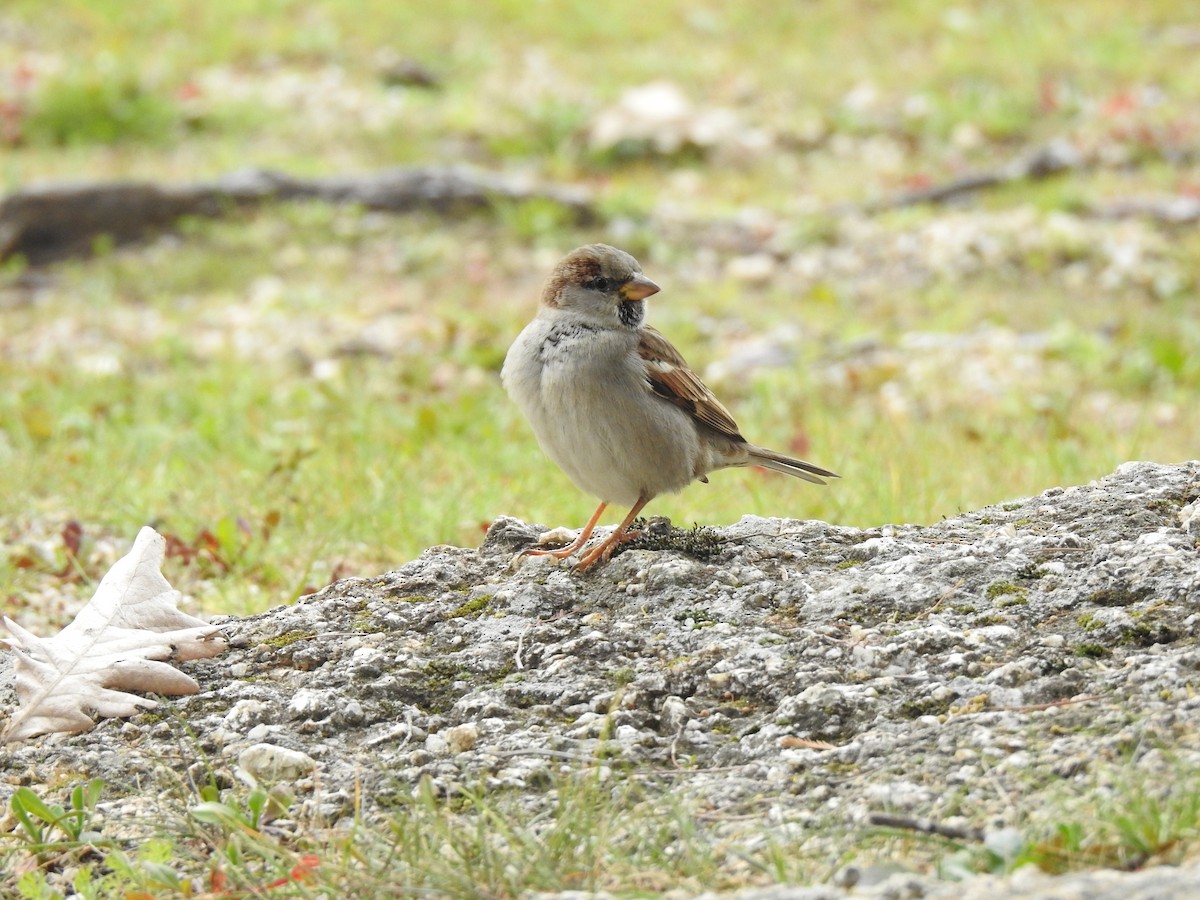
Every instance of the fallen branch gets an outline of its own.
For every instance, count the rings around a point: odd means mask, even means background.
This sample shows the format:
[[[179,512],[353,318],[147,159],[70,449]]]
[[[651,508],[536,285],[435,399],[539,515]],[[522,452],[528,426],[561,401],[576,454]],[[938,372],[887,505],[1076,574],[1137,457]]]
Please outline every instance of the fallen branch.
[[[985,836],[983,829],[967,827],[952,826],[930,819],[924,819],[880,813],[870,813],[868,817],[868,823],[873,826],[899,829],[940,836],[955,840],[981,842]]]
[[[1055,140],[1043,147],[1016,159],[998,170],[970,174],[943,184],[903,193],[867,206],[867,211],[874,213],[896,208],[928,203],[943,203],[961,196],[989,188],[1024,180],[1039,180],[1083,167],[1084,158],[1074,145],[1065,140]]]
[[[397,213],[427,209],[446,216],[494,207],[503,202],[542,200],[562,206],[578,225],[594,224],[599,218],[583,188],[558,186],[543,187],[465,166],[430,166],[390,169],[371,174],[304,179],[273,171],[253,169],[235,172],[211,181],[169,187],[141,181],[101,184],[50,184],[17,191],[0,201],[0,262],[19,255],[33,266],[91,253],[104,236],[119,244],[141,240],[172,227],[182,216],[220,217],[236,209],[269,202],[311,200]],[[1071,142],[1058,139],[995,170],[972,173],[939,185],[902,193],[866,206],[829,209],[830,216],[856,209],[870,214],[913,205],[946,203],[966,195],[1023,180],[1038,180],[1086,167],[1087,161]],[[1137,198],[1093,206],[1090,214],[1102,218],[1148,218],[1167,224],[1200,223],[1200,198],[1182,195],[1162,198]],[[742,250],[750,253],[760,242],[752,238]]]
[[[107,236],[120,244],[139,240],[170,227],[184,216],[218,217],[238,208],[274,201],[315,200],[398,213],[427,209],[446,215],[487,208],[506,201],[543,200],[561,205],[582,225],[597,218],[584,192],[577,189],[532,186],[503,176],[461,166],[395,168],[364,175],[304,179],[266,170],[249,170],[232,173],[214,181],[176,186],[163,186],[145,182],[123,182],[103,184],[50,184],[15,192],[0,202],[0,262],[17,255],[34,265],[91,252],[98,238]]]

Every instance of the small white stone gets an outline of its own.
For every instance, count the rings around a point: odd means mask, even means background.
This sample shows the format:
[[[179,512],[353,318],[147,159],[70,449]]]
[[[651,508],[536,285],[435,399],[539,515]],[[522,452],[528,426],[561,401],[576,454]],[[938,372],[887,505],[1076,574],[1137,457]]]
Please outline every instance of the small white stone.
[[[726,273],[729,278],[741,282],[755,284],[763,284],[768,282],[775,276],[778,266],[774,257],[765,253],[756,253],[735,257],[726,264]]]
[[[278,725],[270,725],[266,723],[260,723],[252,728],[245,734],[245,738],[249,741],[256,742],[262,742],[272,735],[282,730]]]
[[[271,744],[258,743],[242,751],[238,758],[239,766],[248,774],[258,781],[272,782],[293,781],[310,773],[316,769],[317,762],[305,753]]]
[[[678,732],[690,718],[690,714],[685,703],[680,697],[672,695],[664,700],[661,711],[661,718],[666,731],[671,733]]]
[[[464,723],[447,729],[445,733],[445,741],[451,753],[461,753],[472,749],[478,741],[479,733],[478,726],[473,723]]]
[[[560,526],[542,533],[539,536],[536,543],[540,545],[564,543],[569,544],[574,542],[579,535],[579,532],[565,527],[566,526]]]
[[[296,691],[289,704],[289,712],[296,716],[303,717],[311,717],[315,713],[322,713],[326,706],[325,699],[321,692],[310,689],[301,688]]]
[[[268,710],[265,704],[258,700],[252,699],[244,699],[236,702],[224,716],[224,722],[232,728],[245,729],[259,723],[268,716]]]
[[[1182,508],[1178,514],[1178,519],[1180,527],[1187,532],[1200,531],[1200,500],[1195,500]]]

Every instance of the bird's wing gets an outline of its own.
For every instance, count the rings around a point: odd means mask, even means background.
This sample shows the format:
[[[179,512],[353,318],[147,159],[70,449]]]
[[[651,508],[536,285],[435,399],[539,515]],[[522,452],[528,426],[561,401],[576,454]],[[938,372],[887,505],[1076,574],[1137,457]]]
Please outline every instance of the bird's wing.
[[[648,385],[658,395],[687,411],[697,420],[732,439],[744,441],[732,416],[690,368],[679,352],[659,331],[645,325],[640,331],[638,353],[645,363],[645,371]]]

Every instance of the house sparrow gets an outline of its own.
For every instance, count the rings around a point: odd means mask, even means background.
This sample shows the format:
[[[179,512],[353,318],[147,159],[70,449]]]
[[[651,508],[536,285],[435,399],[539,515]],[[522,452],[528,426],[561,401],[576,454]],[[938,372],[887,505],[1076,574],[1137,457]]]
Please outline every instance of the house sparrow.
[[[662,492],[677,492],[694,480],[707,482],[706,473],[725,467],[759,465],[818,484],[838,475],[825,469],[746,442],[735,421],[664,336],[645,323],[646,299],[661,289],[643,274],[637,261],[626,252],[604,244],[590,244],[574,250],[556,266],[542,293],[539,312],[510,347],[500,376],[507,391],[529,421],[541,447],[578,487],[602,500],[576,540],[562,549],[526,551],[532,555],[549,555],[562,560],[584,547],[609,502],[632,506],[617,529],[578,560],[579,572],[608,559],[619,544],[638,536],[627,529],[648,502]]]

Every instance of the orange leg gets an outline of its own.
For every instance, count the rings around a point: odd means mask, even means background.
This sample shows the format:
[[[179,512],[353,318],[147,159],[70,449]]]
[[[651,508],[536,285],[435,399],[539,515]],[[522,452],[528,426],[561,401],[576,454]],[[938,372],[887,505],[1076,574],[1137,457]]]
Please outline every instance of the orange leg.
[[[520,555],[538,556],[543,555],[551,556],[557,559],[563,559],[568,557],[584,546],[591,536],[599,518],[607,506],[607,502],[602,502],[596,510],[582,530],[579,536],[568,547],[552,550],[524,550]]]
[[[648,502],[650,498],[646,497],[638,500],[622,522],[609,537],[593,548],[576,564],[575,570],[581,572],[586,571],[596,564],[608,560],[616,547],[620,544],[636,538],[641,532],[628,532],[629,526]]]

